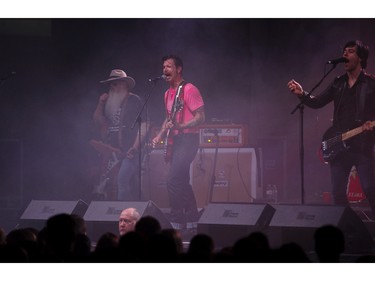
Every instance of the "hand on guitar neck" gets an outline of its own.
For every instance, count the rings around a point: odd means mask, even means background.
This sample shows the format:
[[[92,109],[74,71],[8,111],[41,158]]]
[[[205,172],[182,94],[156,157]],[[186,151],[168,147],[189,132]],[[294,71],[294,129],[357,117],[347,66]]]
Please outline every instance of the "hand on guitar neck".
[[[375,123],[374,121],[369,121],[365,122],[362,126],[362,130],[365,131],[372,131],[374,127],[374,123]]]

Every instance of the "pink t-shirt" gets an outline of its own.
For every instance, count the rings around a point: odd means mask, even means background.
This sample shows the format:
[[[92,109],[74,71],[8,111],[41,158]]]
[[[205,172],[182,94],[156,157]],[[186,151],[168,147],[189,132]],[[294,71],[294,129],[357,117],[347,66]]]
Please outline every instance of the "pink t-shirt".
[[[188,83],[184,86],[183,93],[183,106],[182,110],[178,112],[175,116],[175,120],[179,123],[183,123],[187,122],[193,118],[193,112],[204,105],[203,99],[197,87],[190,83]],[[172,110],[173,102],[177,92],[177,89],[169,88],[165,93],[165,103],[168,115],[169,116]],[[183,130],[183,133],[198,133],[198,128],[189,128]],[[178,133],[177,129],[174,133]]]

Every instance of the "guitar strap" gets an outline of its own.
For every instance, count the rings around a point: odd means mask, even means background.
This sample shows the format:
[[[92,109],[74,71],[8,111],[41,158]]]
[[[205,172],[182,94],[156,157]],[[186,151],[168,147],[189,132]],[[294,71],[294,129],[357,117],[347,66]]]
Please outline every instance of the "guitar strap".
[[[183,101],[184,97],[184,90],[185,86],[187,83],[188,82],[182,81],[181,84],[182,86],[181,91],[179,96],[179,100],[182,101]],[[184,111],[185,110],[182,110],[184,105],[182,105],[181,112],[182,113],[178,116],[180,117],[178,121],[180,122],[183,121]]]
[[[179,101],[176,99],[182,100],[183,98],[184,90],[185,86],[187,83],[186,81],[182,81],[177,88],[177,92],[172,105],[172,111],[173,111],[176,105],[176,103]],[[168,97],[170,93],[168,90],[168,94],[165,97],[165,104],[167,104],[167,97]],[[179,97],[178,95],[177,97],[178,89],[181,85],[182,86],[181,90],[179,94]],[[166,114],[168,117],[168,112],[166,109]]]
[[[127,103],[127,101],[130,95],[130,92],[129,95],[126,97],[124,99],[121,104],[120,121],[119,125],[118,138],[118,147],[122,150],[124,149],[123,136],[124,122],[125,110]]]

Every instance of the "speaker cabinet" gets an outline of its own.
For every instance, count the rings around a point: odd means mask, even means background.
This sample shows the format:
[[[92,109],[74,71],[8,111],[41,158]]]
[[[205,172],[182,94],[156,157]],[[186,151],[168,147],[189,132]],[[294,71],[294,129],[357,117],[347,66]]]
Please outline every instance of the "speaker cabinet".
[[[231,246],[239,239],[246,236],[252,232],[256,231],[260,231],[265,233],[275,211],[275,210],[270,204],[243,204],[235,203],[231,204],[223,203],[210,203],[205,209],[198,223],[198,233],[203,233],[213,237],[216,247],[224,247]]]
[[[169,199],[166,185],[167,175],[169,168],[169,164],[166,163],[164,159],[164,150],[159,149],[155,149],[150,153],[147,161],[145,167],[145,172],[142,179],[142,193],[145,199],[153,201],[155,204],[161,208],[169,208]]]
[[[92,201],[83,217],[86,221],[89,237],[93,242],[97,242],[101,235],[107,232],[111,232],[115,234],[119,234],[118,224],[121,211],[127,208],[135,208],[141,216],[152,216],[158,220],[162,228],[172,228],[171,224],[159,208],[151,201],[144,202],[138,201]]]
[[[226,202],[249,203],[256,199],[262,198],[264,192],[258,187],[257,174],[257,162],[254,148],[218,148],[216,156],[216,166],[214,172],[215,156],[215,148],[200,148],[190,167],[190,184],[192,185],[198,208],[205,208],[211,202]],[[169,168],[169,164],[164,163],[164,150],[153,150],[150,155],[144,176],[142,180],[142,192],[147,200],[151,200],[157,204],[160,208],[170,208],[166,181]],[[216,181],[211,185],[213,175]]]
[[[44,227],[47,220],[51,217],[58,214],[64,213],[71,214],[75,214],[83,217],[88,207],[88,206],[85,202],[81,200],[75,201],[61,201],[39,200],[31,200],[31,201],[23,213],[20,218],[20,223],[21,227],[32,227],[36,228],[40,230]]]
[[[268,230],[268,235],[271,247],[279,247],[283,244],[293,242],[298,244],[306,251],[314,251],[314,233],[320,227],[326,225],[333,225],[341,229],[344,234],[345,240],[345,252],[350,253],[367,253],[374,248],[374,242],[367,228],[359,217],[350,207],[322,205],[277,205],[275,213],[270,223]]]
[[[198,206],[202,208],[206,207],[210,203],[220,202],[237,203],[251,203],[255,199],[262,195],[258,187],[257,178],[257,160],[254,148],[219,148],[216,154],[216,150],[212,148],[200,148],[191,166],[191,179]],[[213,175],[215,180],[212,184]],[[216,165],[215,164],[215,153],[216,155]]]
[[[215,182],[211,185],[215,161],[215,149],[211,148],[200,148],[190,167],[190,180],[196,199],[198,208],[205,208],[209,203],[216,202],[226,202],[249,203],[258,198],[262,198],[262,190],[258,188],[257,175],[257,164],[256,153],[253,148],[218,148],[216,159],[216,165],[214,173]],[[157,204],[160,208],[170,208],[166,182],[169,165],[164,162],[164,150],[153,150],[149,156],[146,172],[143,177],[142,184],[143,182],[142,192],[147,200],[151,200]]]

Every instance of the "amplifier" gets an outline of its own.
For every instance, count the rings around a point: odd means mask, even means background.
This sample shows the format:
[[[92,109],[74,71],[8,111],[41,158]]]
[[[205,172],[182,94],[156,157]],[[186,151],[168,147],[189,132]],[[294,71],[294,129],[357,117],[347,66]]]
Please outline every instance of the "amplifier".
[[[200,147],[205,148],[213,148],[218,147],[222,148],[239,147],[243,147],[247,146],[248,142],[248,129],[246,125],[240,124],[205,124],[200,126],[200,130],[199,134],[200,140]]]
[[[206,124],[199,126],[199,148],[231,148],[246,147],[248,143],[248,129],[246,125],[240,124]],[[150,139],[154,138],[160,130],[160,127],[152,127],[150,135]],[[164,149],[164,139],[161,142],[155,145],[155,149]]]

